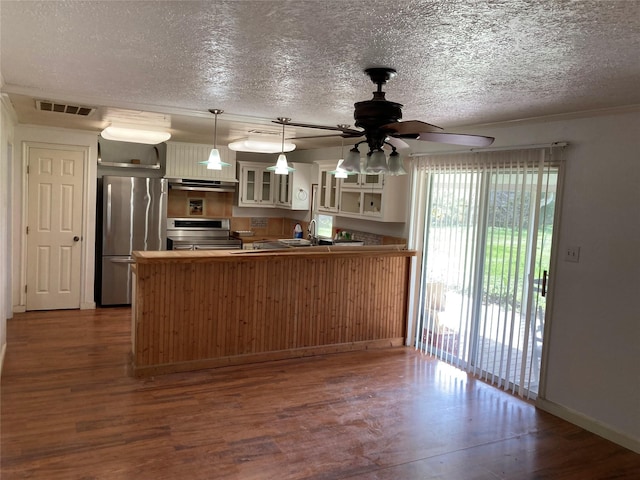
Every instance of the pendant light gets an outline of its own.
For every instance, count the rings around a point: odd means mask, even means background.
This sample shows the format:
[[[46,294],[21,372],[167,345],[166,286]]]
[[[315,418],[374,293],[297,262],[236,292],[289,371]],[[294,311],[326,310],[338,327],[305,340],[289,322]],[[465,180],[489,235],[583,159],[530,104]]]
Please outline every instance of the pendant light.
[[[341,153],[340,158],[337,163],[336,169],[328,173],[335,175],[335,179],[336,178],[346,179],[351,172],[347,172],[342,166],[344,162],[344,137],[342,137],[341,142]],[[341,124],[337,126],[342,129],[346,129],[350,127],[347,125]]]
[[[343,165],[344,159],[339,159],[335,170],[328,173],[335,175],[333,176],[336,178],[344,179],[348,177],[349,173],[341,167],[342,163]]]
[[[267,166],[267,170],[271,171],[275,171],[275,174],[282,175],[288,175],[289,172],[295,171],[295,168],[289,167],[287,161],[285,153],[285,124],[289,122],[292,119],[283,117],[278,117],[278,119],[282,124],[282,145],[281,152],[277,160],[276,165],[268,167]]]
[[[209,109],[210,113],[214,114],[214,147],[211,149],[208,160],[203,162],[198,162],[201,164],[205,164],[208,170],[222,170],[222,167],[232,166],[230,164],[222,161],[219,150],[217,148],[217,116],[223,113],[223,110],[219,109]]]

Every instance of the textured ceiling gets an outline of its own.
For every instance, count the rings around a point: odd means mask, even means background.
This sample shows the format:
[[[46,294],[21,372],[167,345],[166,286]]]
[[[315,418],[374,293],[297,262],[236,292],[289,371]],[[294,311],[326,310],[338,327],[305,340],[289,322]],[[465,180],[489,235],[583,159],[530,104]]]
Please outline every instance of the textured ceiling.
[[[208,108],[225,109],[220,121],[219,143],[243,136],[251,123],[266,126],[278,116],[291,117],[293,121],[328,125],[353,124],[353,102],[370,99],[374,86],[362,72],[369,66],[390,66],[399,72],[385,87],[387,99],[404,104],[404,119],[419,119],[456,131],[454,127],[640,104],[640,1],[509,0],[476,2],[387,0],[349,1],[340,0],[163,2],[157,1],[0,1],[0,67],[4,83],[1,90],[9,95],[22,122],[99,130],[109,122],[108,112],[115,108],[164,113],[177,141],[209,141],[212,123]],[[69,118],[63,114],[35,111],[33,97],[99,107],[90,119]],[[322,135],[327,132],[297,128],[295,133]],[[310,142],[299,146],[314,147],[322,144]]]

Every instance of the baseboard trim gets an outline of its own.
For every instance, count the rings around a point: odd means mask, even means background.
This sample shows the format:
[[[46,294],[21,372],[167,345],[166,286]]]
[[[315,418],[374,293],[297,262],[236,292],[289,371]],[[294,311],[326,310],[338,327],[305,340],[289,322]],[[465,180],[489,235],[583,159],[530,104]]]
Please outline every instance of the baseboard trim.
[[[537,407],[553,415],[563,419],[595,434],[633,451],[640,454],[640,440],[631,437],[627,434],[619,431],[592,418],[568,408],[550,401],[538,398],[536,402]]]
[[[12,309],[13,313],[25,313],[26,311],[26,305],[14,305]]]
[[[0,378],[2,375],[3,367],[7,344],[6,345],[6,341],[2,346],[0,352]]]

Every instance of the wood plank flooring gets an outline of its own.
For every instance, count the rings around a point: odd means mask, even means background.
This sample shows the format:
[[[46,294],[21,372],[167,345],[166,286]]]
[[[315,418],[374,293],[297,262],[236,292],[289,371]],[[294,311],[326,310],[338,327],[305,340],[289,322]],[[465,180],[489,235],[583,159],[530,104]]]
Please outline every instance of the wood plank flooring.
[[[89,311],[28,312],[8,321],[8,344],[1,386],[1,479],[16,479],[154,479],[278,479],[332,480],[471,479],[573,479],[640,478],[640,456],[557,418],[535,409],[532,405],[470,377],[444,363],[404,348],[338,354],[136,379],[128,375],[128,354],[130,347],[130,309],[114,308]]]

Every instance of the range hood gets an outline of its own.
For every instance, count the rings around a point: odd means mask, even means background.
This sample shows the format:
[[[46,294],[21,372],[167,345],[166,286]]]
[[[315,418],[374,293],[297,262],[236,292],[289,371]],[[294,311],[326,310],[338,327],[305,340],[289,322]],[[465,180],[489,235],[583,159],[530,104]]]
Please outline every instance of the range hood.
[[[236,184],[234,182],[210,180],[189,179],[173,178],[168,178],[169,189],[178,190],[196,191],[215,192],[235,192],[236,188]]]

